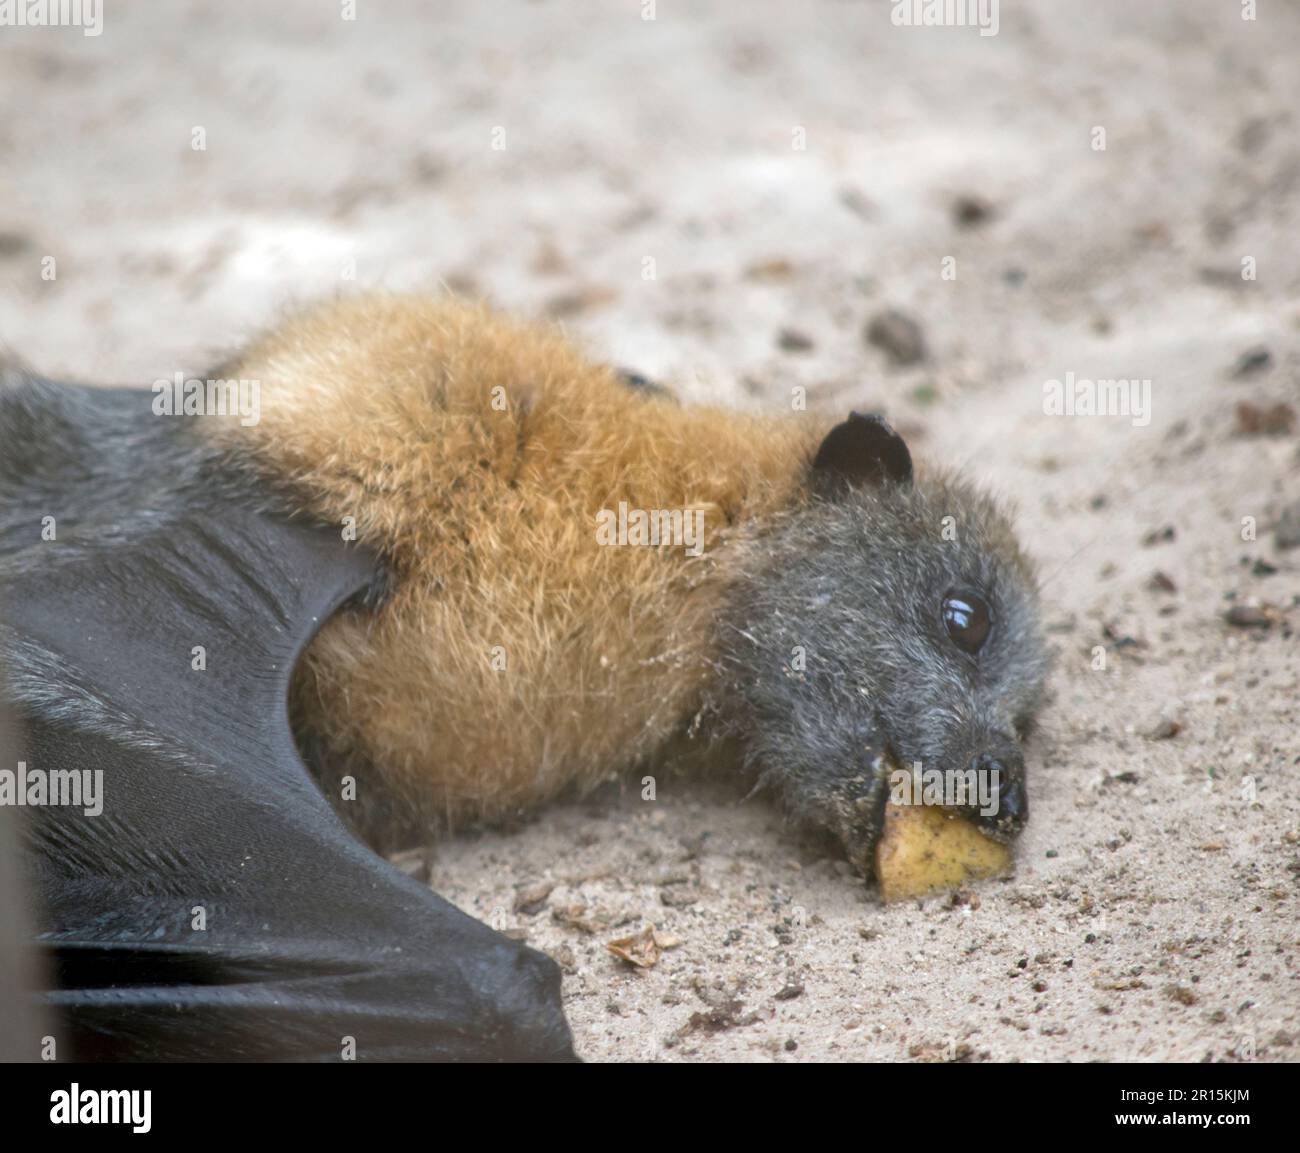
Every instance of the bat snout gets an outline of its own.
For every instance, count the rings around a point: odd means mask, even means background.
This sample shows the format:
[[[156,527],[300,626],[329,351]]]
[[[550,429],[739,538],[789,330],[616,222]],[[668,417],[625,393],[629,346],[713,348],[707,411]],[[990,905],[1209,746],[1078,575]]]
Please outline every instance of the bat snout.
[[[969,771],[976,783],[979,798],[973,816],[985,831],[999,839],[1007,840],[1019,833],[1028,820],[1029,806],[1024,777],[1024,762],[1018,747],[1003,745],[993,750],[977,754],[969,763]]]

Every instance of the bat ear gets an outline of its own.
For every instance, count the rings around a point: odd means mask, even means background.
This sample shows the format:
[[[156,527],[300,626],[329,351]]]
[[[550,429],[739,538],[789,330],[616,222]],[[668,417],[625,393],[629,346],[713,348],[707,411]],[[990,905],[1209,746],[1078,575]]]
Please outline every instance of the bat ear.
[[[886,483],[908,484],[912,481],[913,469],[910,453],[904,441],[881,416],[852,412],[848,419],[832,428],[822,442],[812,463],[811,476],[814,489],[823,495],[836,497],[848,489]]]

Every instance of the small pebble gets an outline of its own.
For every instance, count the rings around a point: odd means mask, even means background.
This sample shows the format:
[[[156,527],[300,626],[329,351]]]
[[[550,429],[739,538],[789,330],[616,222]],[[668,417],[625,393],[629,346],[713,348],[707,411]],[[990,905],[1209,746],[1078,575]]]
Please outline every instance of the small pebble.
[[[1246,605],[1234,605],[1225,615],[1226,621],[1231,625],[1238,628],[1251,628],[1266,629],[1270,628],[1273,622],[1273,616],[1261,607]]]
[[[1243,436],[1281,436],[1289,434],[1294,428],[1296,423],[1296,412],[1291,405],[1281,402],[1270,405],[1261,405],[1246,401],[1239,401],[1236,407],[1236,434]]]
[[[986,200],[974,195],[962,195],[955,200],[952,207],[953,221],[960,227],[968,228],[980,226],[993,218],[995,214],[993,208]]]
[[[798,330],[786,327],[779,332],[777,340],[778,347],[783,351],[790,352],[810,352],[814,347],[814,342],[808,335]]]
[[[1289,550],[1300,546],[1300,501],[1296,501],[1284,508],[1275,528],[1275,545],[1280,550]]]
[[[1270,350],[1264,345],[1253,347],[1242,353],[1238,359],[1233,371],[1233,376],[1239,378],[1259,373],[1271,367],[1272,363],[1272,356]]]
[[[1149,547],[1161,543],[1173,541],[1176,537],[1176,529],[1171,525],[1167,525],[1151,530],[1142,537],[1142,545]]]
[[[870,320],[864,333],[867,343],[884,351],[892,364],[898,367],[910,366],[924,361],[928,356],[927,345],[921,328],[915,320],[898,310],[890,309],[879,313]]]

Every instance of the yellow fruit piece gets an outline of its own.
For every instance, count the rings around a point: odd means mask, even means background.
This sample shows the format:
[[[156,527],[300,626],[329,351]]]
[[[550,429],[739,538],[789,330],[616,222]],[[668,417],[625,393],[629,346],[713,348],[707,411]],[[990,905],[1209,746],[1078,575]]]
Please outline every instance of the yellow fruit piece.
[[[972,823],[937,806],[886,804],[884,831],[876,848],[876,874],[883,899],[888,902],[916,898],[941,889],[954,888],[968,881],[997,875],[1009,870],[1012,855],[1006,846],[986,836]]]

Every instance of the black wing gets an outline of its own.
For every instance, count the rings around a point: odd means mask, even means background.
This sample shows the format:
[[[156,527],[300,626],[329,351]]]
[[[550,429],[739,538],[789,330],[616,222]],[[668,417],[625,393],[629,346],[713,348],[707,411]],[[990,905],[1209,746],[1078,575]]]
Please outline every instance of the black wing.
[[[272,510],[270,499],[202,447],[191,418],[154,416],[149,392],[62,387],[13,373],[0,389],[0,675],[17,723],[9,752],[33,779],[89,786],[80,804],[28,807],[24,863],[55,1019],[54,1033],[80,1059],[340,1059],[352,1044],[359,1059],[571,1058],[555,963],[476,922],[379,858],[345,830],[303,765],[288,725],[286,702],[292,666],[325,618],[378,581],[378,563],[331,529],[292,521]],[[90,816],[94,776],[102,773],[102,812]]]

